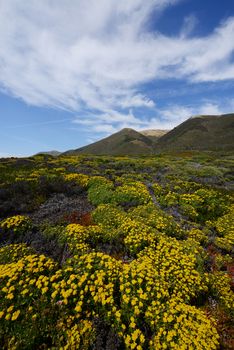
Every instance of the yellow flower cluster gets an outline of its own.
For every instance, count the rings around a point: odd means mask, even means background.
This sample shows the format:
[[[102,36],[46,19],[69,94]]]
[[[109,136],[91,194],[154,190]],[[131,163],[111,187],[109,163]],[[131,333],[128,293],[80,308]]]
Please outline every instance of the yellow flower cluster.
[[[89,178],[87,175],[75,173],[64,174],[64,179],[67,181],[71,181],[76,183],[82,187],[86,188],[88,186]]]
[[[134,181],[134,182],[127,183],[117,187],[115,191],[115,201],[118,203],[132,202],[136,205],[142,204],[146,204],[153,201],[145,185],[142,183],[138,181]]]
[[[113,258],[102,253],[92,252],[94,253],[85,254],[81,256],[75,256],[68,262],[63,271],[59,271],[51,278],[52,284],[52,292],[51,297],[70,309],[72,308],[77,318],[83,317],[87,318],[101,313],[110,316],[117,311],[115,304],[116,285],[121,268],[121,263]],[[63,277],[61,280],[61,274]]]
[[[92,245],[102,237],[102,227],[99,225],[91,225],[86,227],[79,224],[69,224],[64,231],[63,238],[67,243],[70,251],[76,254],[83,254],[87,252],[92,250],[90,245],[88,244],[92,242]]]
[[[119,327],[123,329],[121,333],[124,337],[125,343],[127,349],[142,349],[146,340],[143,334],[140,330],[143,320],[146,320],[145,316],[148,305],[157,299],[160,303],[164,303],[169,297],[168,288],[168,284],[158,276],[149,258],[145,257],[144,259],[139,260],[134,260],[128,265],[124,265],[122,273],[120,277],[120,291],[121,295],[120,299],[121,305],[121,313],[122,315]]]
[[[204,201],[202,197],[201,197],[195,193],[187,193],[180,195],[178,198],[178,202],[184,214],[185,215],[193,219],[195,219],[198,217],[199,213],[197,212],[197,208],[200,206],[202,206]]]
[[[211,273],[209,278],[210,280],[210,287],[213,295],[225,308],[231,312],[233,312],[234,308],[234,293],[232,289],[231,288],[231,277],[226,274],[227,273],[221,272],[216,272],[212,274]]]
[[[113,183],[109,180],[103,176],[99,176],[95,175],[89,178],[88,187],[97,186],[109,185],[111,188],[113,185]]]
[[[23,243],[19,243],[21,244],[11,244],[4,246],[1,248],[0,249],[0,264],[4,264],[17,262],[20,259],[24,257],[33,253],[33,250],[25,244]]]
[[[219,247],[226,250],[227,251],[232,251],[234,246],[234,205],[232,205],[229,210],[227,214],[224,215],[217,219],[217,220],[214,224],[214,226],[217,232],[220,237],[216,237],[215,240],[215,244]]]
[[[69,248],[71,252],[75,252],[76,254],[80,254],[86,252],[90,250],[90,246],[86,243],[87,238],[88,240],[89,234],[87,228],[79,224],[69,224],[66,228],[64,232],[64,238],[67,243]]]
[[[8,231],[13,231],[16,233],[23,233],[28,229],[30,228],[31,224],[31,220],[26,216],[20,215],[16,215],[3,220],[0,222],[0,226],[3,230]]]
[[[184,243],[172,238],[160,237],[157,246],[152,245],[139,253],[139,257],[144,259],[146,254],[153,267],[156,274],[162,278],[168,284],[171,298],[176,297],[188,302],[191,298],[196,296],[200,292],[208,291],[208,276],[204,274],[202,275],[196,270],[196,250],[188,252],[187,242]]]
[[[192,228],[192,229],[187,231],[187,237],[201,243],[207,243],[208,241],[208,237],[209,231],[202,229],[204,230],[197,228]]]
[[[82,320],[78,322],[80,323],[69,328],[65,331],[65,335],[66,341],[65,345],[63,345],[62,349],[65,350],[78,350],[76,349],[88,350],[90,346],[92,343],[94,337],[94,333],[92,325],[92,322],[91,322],[87,320]]]
[[[34,300],[49,292],[50,279],[49,277],[55,269],[56,265],[52,260],[42,255],[26,255],[17,261],[0,265],[0,282],[1,318],[5,318],[5,321],[16,320],[20,314],[27,312],[27,308],[33,300]],[[23,317],[27,317],[25,313]]]
[[[212,189],[201,188],[201,185],[193,184],[192,182],[190,188],[187,182],[184,183],[176,181],[176,186],[175,184],[170,186],[166,185],[164,188],[157,184],[152,185],[156,197],[160,204],[165,207],[175,206],[179,208],[180,212],[195,221],[200,221],[204,222],[210,218],[217,217],[223,214],[227,209],[230,201],[230,197],[228,196],[221,195],[216,191]]]
[[[130,219],[131,218],[126,218],[123,223],[119,226],[119,230],[123,233],[124,238],[124,242],[126,246],[132,254],[135,254],[147,246],[151,244],[156,240],[157,236],[157,232],[148,226],[138,221]]]
[[[180,238],[184,236],[184,232],[181,228],[179,224],[174,220],[172,216],[167,214],[160,209],[155,207],[155,205],[151,204],[147,204],[149,205],[141,205],[135,208],[129,213],[131,218],[133,218],[139,221],[152,228],[154,228],[158,231],[169,236]]]
[[[155,329],[155,334],[153,338],[150,342],[150,349],[152,350],[156,349],[181,350],[185,350],[189,349],[194,350],[210,350],[218,348],[219,340],[218,342],[219,337],[214,326],[214,321],[207,318],[204,312],[194,307],[179,302],[178,299],[171,299],[169,302],[162,306],[155,305],[151,310],[152,319],[151,323]],[[154,317],[155,314],[159,314],[155,322]]]

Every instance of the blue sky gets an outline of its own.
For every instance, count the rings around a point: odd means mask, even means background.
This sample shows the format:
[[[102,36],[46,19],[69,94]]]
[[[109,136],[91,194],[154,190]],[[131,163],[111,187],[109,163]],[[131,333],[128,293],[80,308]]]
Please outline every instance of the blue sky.
[[[234,112],[234,2],[229,0],[216,1],[212,0],[79,0],[46,0],[36,1],[1,0],[0,5],[0,156],[23,156],[54,149],[62,151],[79,147],[102,138],[125,127],[130,127],[137,130],[150,129],[171,129],[192,115],[201,114],[217,114]]]

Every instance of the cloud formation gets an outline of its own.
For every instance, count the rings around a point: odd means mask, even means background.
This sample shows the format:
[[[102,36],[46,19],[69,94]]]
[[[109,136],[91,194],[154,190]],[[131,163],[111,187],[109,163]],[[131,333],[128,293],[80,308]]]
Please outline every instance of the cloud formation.
[[[97,139],[111,134],[118,131],[123,128],[129,127],[137,130],[156,129],[164,129],[169,130],[186,120],[189,116],[202,115],[216,115],[228,113],[234,110],[234,99],[231,99],[222,104],[210,101],[204,101],[200,104],[189,106],[174,104],[170,105],[165,108],[159,108],[155,109],[155,117],[147,118],[148,117],[142,118],[136,117],[132,111],[125,114],[113,111],[110,111],[106,113],[91,115],[93,114],[86,115],[84,118],[76,117],[72,124],[77,125],[85,131],[90,133],[90,135],[101,133],[101,136],[97,135],[95,140],[92,135],[92,142]]]
[[[57,0],[26,1],[12,0],[1,0],[0,5],[0,88],[32,105],[67,109],[78,113],[82,112],[84,119],[78,118],[75,122],[91,128],[94,118],[97,122],[93,127],[97,131],[101,128],[99,122],[103,123],[102,130],[113,131],[116,125],[129,125],[141,127],[152,125],[152,120],[136,118],[131,110],[142,108],[157,109],[157,105],[142,91],[142,85],[158,79],[179,78],[195,83],[234,79],[234,64],[233,60],[234,44],[234,16],[221,23],[211,34],[204,37],[192,37],[191,33],[198,20],[192,15],[185,18],[181,32],[176,36],[168,36],[157,31],[149,31],[148,21],[153,12],[155,22],[167,7],[176,5],[181,0],[79,0],[75,1]],[[159,110],[165,120],[165,126],[173,124],[174,113],[170,115],[170,107],[167,111]],[[190,115],[194,108],[178,107],[178,113],[182,119]],[[207,104],[205,110],[215,109]],[[154,125],[160,122],[155,116]]]

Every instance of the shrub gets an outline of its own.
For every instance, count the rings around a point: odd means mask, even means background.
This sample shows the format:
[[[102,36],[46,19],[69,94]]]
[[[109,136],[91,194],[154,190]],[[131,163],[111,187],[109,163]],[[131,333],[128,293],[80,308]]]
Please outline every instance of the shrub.
[[[0,222],[0,226],[4,231],[9,232],[13,231],[16,234],[21,234],[27,231],[31,226],[31,221],[28,217],[20,215],[16,215],[8,218]]]

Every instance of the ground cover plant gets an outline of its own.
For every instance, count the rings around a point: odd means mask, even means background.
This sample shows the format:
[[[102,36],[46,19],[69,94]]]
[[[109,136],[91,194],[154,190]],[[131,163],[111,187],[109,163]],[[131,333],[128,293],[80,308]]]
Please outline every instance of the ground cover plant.
[[[234,213],[234,160],[231,154],[204,152],[185,152],[143,157],[75,156],[58,156],[39,155],[25,159],[0,159],[0,349],[104,349],[108,350],[135,349],[139,350],[168,349],[186,350],[233,349],[233,330],[232,326],[234,305],[233,281]]]

